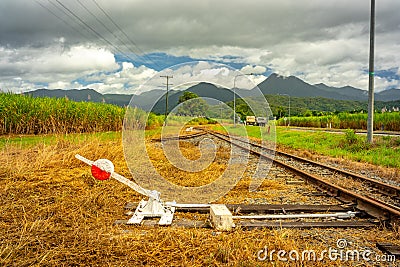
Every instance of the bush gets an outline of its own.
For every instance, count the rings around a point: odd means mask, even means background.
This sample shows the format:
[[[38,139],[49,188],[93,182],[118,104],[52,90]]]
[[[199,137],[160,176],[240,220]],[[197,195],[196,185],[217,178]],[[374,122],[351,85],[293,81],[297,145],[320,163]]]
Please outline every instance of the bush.
[[[163,125],[165,117],[164,115],[157,115],[151,112],[148,115],[146,129],[154,129],[158,127]]]
[[[345,140],[347,144],[351,145],[357,143],[358,139],[356,134],[354,130],[350,129],[346,129],[348,130],[345,130]]]
[[[358,152],[363,150],[367,150],[371,147],[369,143],[365,142],[365,140],[363,139],[358,138],[354,130],[350,129],[346,129],[345,132],[344,141],[339,144],[339,146],[351,152]]]

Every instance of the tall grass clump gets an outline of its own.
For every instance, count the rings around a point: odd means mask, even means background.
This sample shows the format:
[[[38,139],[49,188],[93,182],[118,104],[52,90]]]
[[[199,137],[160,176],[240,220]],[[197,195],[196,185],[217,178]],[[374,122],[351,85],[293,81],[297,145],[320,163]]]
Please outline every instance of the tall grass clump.
[[[353,144],[357,143],[357,136],[354,130],[351,129],[347,129],[345,132],[345,139],[346,143],[350,145]]]
[[[147,124],[146,129],[154,129],[158,127],[162,126],[165,120],[165,115],[157,115],[151,112],[148,115],[147,120]]]
[[[62,97],[58,99],[45,97],[41,98],[35,98],[30,96],[8,93],[0,93],[0,134],[41,134],[64,133],[76,133],[89,132],[110,131],[121,130],[125,111],[123,108],[114,105],[101,103],[81,102],[74,102]]]

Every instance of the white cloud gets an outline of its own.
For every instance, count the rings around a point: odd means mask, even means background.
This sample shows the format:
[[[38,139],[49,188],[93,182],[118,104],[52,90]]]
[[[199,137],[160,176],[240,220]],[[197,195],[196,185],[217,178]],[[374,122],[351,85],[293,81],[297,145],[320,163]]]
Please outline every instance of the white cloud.
[[[62,88],[66,88],[71,85],[72,81],[88,74],[101,71],[114,71],[120,67],[116,64],[114,56],[110,51],[96,47],[79,45],[64,49],[57,45],[45,48],[23,47],[13,49],[2,47],[0,50],[0,70],[2,77],[1,87],[10,86],[9,90],[14,91],[34,89],[35,87],[34,83],[49,83],[49,88],[54,88],[58,85]],[[33,86],[29,88],[26,86]]]
[[[35,88],[35,84],[25,81],[18,79],[10,79],[8,80],[2,80],[0,83],[0,91],[5,92],[9,92],[20,93],[28,91],[32,88]]]
[[[245,74],[253,73],[256,74],[261,74],[265,73],[267,69],[263,66],[258,66],[246,65],[239,71]]]
[[[63,51],[60,46],[54,46],[43,49],[38,49],[30,47],[24,47],[17,49],[0,48],[0,70],[4,73],[8,74],[6,79],[2,79],[0,86],[2,90],[9,91],[18,92],[41,88],[55,89],[90,88],[94,89],[101,93],[135,93],[140,85],[158,73],[154,70],[143,66],[136,67],[131,62],[122,62],[120,66],[115,60],[114,56],[111,52],[104,49],[90,46],[82,46],[78,45],[70,48]],[[43,83],[49,83],[45,87]]]
[[[396,89],[400,88],[400,81],[396,80],[389,80],[384,78],[378,77],[376,77],[375,80],[375,86],[376,90],[374,90],[378,92],[383,90],[383,88],[396,88]]]
[[[118,66],[115,61],[114,56],[111,52],[101,48],[81,46],[74,46],[61,51],[61,47],[53,46],[45,48],[25,47],[14,49],[8,49],[3,47],[0,51],[0,68],[11,76],[12,74],[22,73],[28,75],[52,73],[63,75],[73,74],[77,77],[82,74],[82,72],[104,71],[115,70]]]
[[[78,89],[80,88],[73,87],[71,83],[69,82],[62,81],[59,81],[55,82],[49,83],[47,88],[50,89],[60,89],[73,88]]]
[[[82,80],[89,84],[84,87],[87,88],[91,88],[101,93],[114,93],[133,94],[137,94],[140,90],[140,86],[144,83],[150,78],[157,74],[157,71],[143,66],[136,67],[132,63],[128,62],[122,62],[120,70],[111,73],[107,73],[101,72],[91,74],[90,76],[82,77]]]
[[[264,48],[252,48],[236,46],[220,46],[211,44],[207,46],[194,48],[188,47],[178,46],[166,50],[167,53],[177,56],[189,56],[193,58],[204,60],[213,60],[222,62],[227,63],[239,63],[258,64],[262,62],[262,58],[270,54],[272,52]]]

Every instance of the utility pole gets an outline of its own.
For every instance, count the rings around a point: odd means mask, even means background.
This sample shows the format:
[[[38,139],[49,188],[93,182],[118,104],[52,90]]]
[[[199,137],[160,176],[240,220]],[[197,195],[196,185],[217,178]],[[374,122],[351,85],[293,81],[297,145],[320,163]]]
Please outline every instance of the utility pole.
[[[167,75],[163,75],[159,77],[164,78],[166,78],[166,86],[167,90],[166,97],[166,103],[165,116],[165,120],[166,120],[168,113],[168,99],[169,85],[173,85],[169,83],[169,79],[174,77],[172,76]]]
[[[221,107],[219,108],[220,112],[220,117],[222,121],[222,110],[225,108]]]
[[[370,41],[369,64],[369,86],[368,109],[367,132],[367,142],[369,143],[373,143],[373,132],[374,102],[374,53],[375,31],[375,0],[371,0],[371,4],[370,25]]]
[[[288,111],[288,115],[289,119],[288,126],[290,126],[291,111],[291,98],[289,94],[278,94],[280,95],[284,96],[282,95],[288,96],[289,102]]]

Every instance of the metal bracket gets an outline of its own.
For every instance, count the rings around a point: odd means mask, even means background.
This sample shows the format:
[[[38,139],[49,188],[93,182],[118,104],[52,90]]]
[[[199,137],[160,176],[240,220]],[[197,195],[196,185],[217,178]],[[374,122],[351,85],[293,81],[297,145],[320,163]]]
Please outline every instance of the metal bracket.
[[[133,216],[128,220],[127,224],[140,224],[144,218],[149,218],[160,217],[158,225],[170,225],[172,222],[174,214],[176,208],[171,206],[165,205],[161,202],[153,198],[149,198],[149,200],[141,200],[135,211]]]

